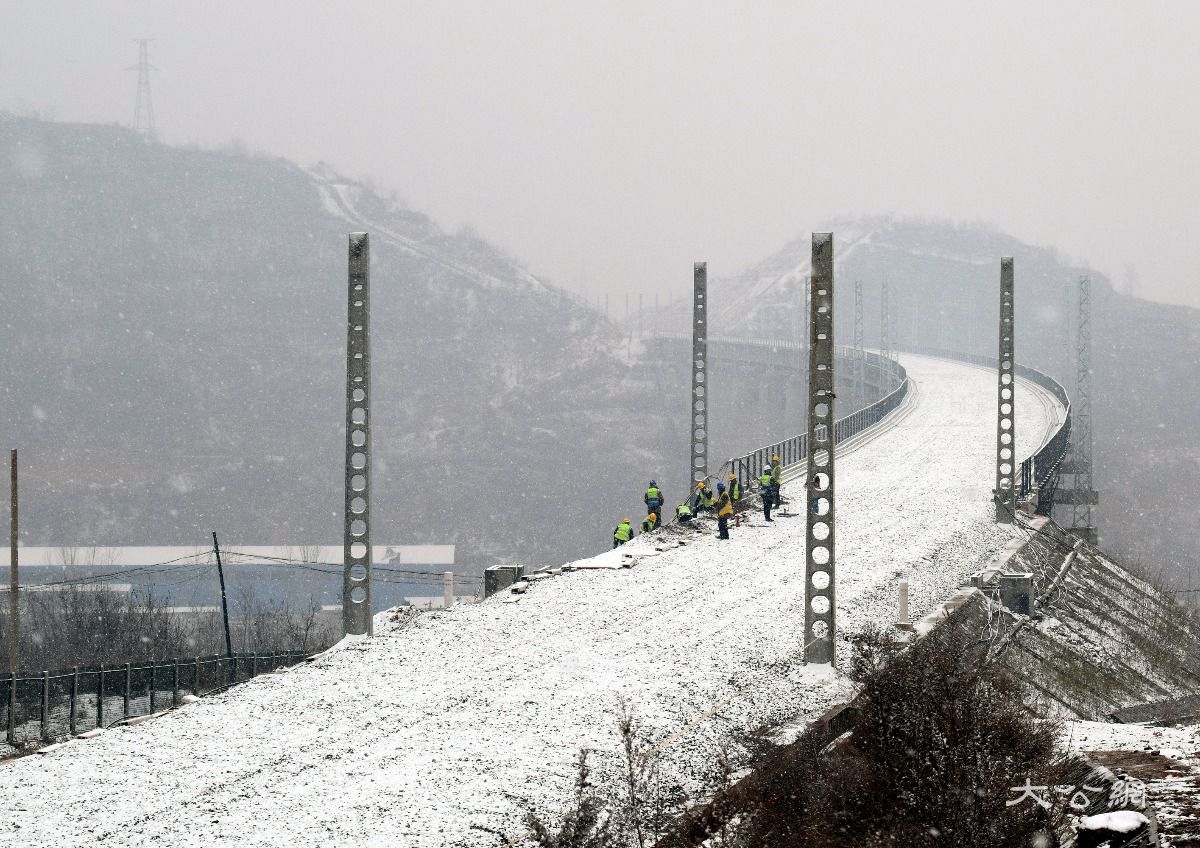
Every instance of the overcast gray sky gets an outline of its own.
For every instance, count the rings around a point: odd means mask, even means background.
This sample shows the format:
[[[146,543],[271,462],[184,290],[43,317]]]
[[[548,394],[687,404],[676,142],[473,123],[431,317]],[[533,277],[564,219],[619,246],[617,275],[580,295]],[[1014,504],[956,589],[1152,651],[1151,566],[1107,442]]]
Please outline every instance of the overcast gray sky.
[[[1132,265],[1143,296],[1200,306],[1200,167],[1200,64],[1196,41],[1200,4],[1180,2],[792,2],[747,4],[687,2],[292,2],[69,2],[5,0],[0,5],[0,108],[49,111],[56,119],[130,123],[134,106],[136,37],[153,37],[154,101],[164,141],[214,146],[238,137],[254,148],[310,163],[323,159],[353,176],[369,176],[452,230],[465,222],[558,283],[666,293],[690,287],[692,260],[707,259],[714,273],[735,272],[836,216],[888,212],[987,221],[1027,241],[1055,246],[1121,280]]]

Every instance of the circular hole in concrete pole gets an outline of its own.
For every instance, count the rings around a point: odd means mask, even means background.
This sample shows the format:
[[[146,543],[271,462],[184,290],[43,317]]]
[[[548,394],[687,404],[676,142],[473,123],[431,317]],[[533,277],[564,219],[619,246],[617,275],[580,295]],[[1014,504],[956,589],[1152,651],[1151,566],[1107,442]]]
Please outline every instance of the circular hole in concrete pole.
[[[366,591],[362,586],[357,586],[351,589],[350,596],[351,602],[355,604],[360,604],[366,601]]]
[[[1001,429],[1007,431],[1012,428],[1012,423],[1011,419],[1005,418],[1001,420],[1000,425]]]
[[[360,563],[354,563],[350,569],[350,579],[353,581],[362,581],[366,579],[367,575],[366,566]]]
[[[1001,459],[1008,460],[1012,458],[1012,452],[1011,448],[1005,447],[1000,450],[1000,455]]]
[[[350,530],[352,535],[357,536],[361,536],[366,533],[367,527],[366,522],[361,519],[354,519],[351,523]]]
[[[819,545],[812,548],[811,555],[813,562],[819,565],[824,565],[828,563],[830,558],[830,553],[828,548],[824,546]]]
[[[830,510],[830,502],[828,498],[818,498],[816,502],[815,514],[819,516],[827,515]]]
[[[351,410],[351,422],[355,425],[361,426],[366,422],[367,414],[365,408],[360,407],[356,407]]]
[[[817,620],[812,624],[812,634],[815,639],[819,640],[823,640],[828,637],[829,631],[828,624],[824,621]]]
[[[1001,395],[1004,400],[1011,400],[1012,396],[1012,392],[1011,388],[1006,387],[1001,390]]]
[[[811,577],[811,583],[814,589],[821,590],[828,588],[830,581],[830,576],[828,571],[815,571]]]
[[[357,514],[361,514],[365,512],[366,508],[366,502],[364,498],[360,497],[356,497],[351,500],[350,507],[352,513]]]
[[[1012,411],[1011,403],[1001,403],[1001,413],[1004,415],[1010,415]]]
[[[1010,433],[1002,433],[1000,439],[1001,443],[1005,445],[1009,445],[1012,441],[1012,437]]]
[[[363,559],[367,553],[367,549],[365,544],[361,542],[353,542],[350,548],[350,554],[353,559]]]
[[[351,442],[354,447],[363,447],[366,442],[366,433],[361,430],[354,430],[351,434]]]
[[[813,596],[810,603],[813,612],[819,615],[824,615],[828,613],[830,608],[829,598],[823,595]]]
[[[357,452],[351,455],[350,463],[353,469],[360,470],[366,467],[366,453]]]
[[[829,485],[829,478],[828,474],[822,473],[814,475],[814,488],[819,491],[824,491],[828,489]]]
[[[355,388],[352,392],[352,397],[353,401],[357,403],[361,403],[365,398],[365,391],[360,388]]]
[[[829,450],[822,448],[815,451],[813,458],[814,464],[819,467],[823,467],[827,465],[829,461],[830,455]]]
[[[365,475],[358,474],[351,477],[350,484],[353,491],[358,492],[365,491],[367,482]]]
[[[1007,373],[1002,375],[1001,380],[1003,384],[1007,385],[1012,382],[1012,375]]]
[[[814,408],[814,414],[820,418],[824,418],[828,416],[829,412],[829,405],[823,402],[820,402]]]
[[[1010,475],[1012,471],[1012,467],[1010,463],[1002,463],[999,469],[1002,475]]]
[[[823,541],[829,537],[830,531],[830,525],[824,522],[815,522],[812,527],[812,534],[813,538]]]

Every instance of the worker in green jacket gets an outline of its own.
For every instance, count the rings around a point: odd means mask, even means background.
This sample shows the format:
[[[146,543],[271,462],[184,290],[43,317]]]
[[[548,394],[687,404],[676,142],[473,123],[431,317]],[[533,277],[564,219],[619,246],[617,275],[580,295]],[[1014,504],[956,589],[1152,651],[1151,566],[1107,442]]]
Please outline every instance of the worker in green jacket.
[[[735,502],[741,499],[741,486],[736,474],[731,472],[728,476],[727,489],[730,494],[730,499]]]
[[[643,521],[641,525],[641,533],[648,533],[654,531],[658,526],[658,522],[656,513],[651,512]]]
[[[706,487],[705,483],[702,481],[697,483],[696,490],[693,500],[695,511],[698,513],[702,511],[712,511],[714,504],[714,496],[711,490]]]
[[[628,542],[633,538],[634,532],[629,518],[624,518],[620,524],[614,529],[613,538],[613,549]]]
[[[657,485],[655,480],[651,480],[648,488],[644,496],[644,501],[647,507],[648,513],[658,513],[665,502],[663,494]]]
[[[693,511],[686,501],[677,506],[676,515],[677,520],[688,525],[692,521],[693,515]]]
[[[771,469],[768,467],[764,467],[759,479],[760,491],[765,519],[769,522],[773,522],[771,515],[771,510],[775,502],[775,496],[772,481]]]
[[[778,454],[772,456],[771,475],[774,494],[774,507],[779,508],[781,504],[782,470]]]

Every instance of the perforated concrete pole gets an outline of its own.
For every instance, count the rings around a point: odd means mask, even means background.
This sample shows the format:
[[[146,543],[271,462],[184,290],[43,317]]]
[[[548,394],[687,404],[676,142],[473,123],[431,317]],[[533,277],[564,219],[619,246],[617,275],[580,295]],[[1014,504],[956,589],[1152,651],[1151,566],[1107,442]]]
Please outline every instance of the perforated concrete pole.
[[[370,497],[369,376],[369,238],[367,233],[353,233],[349,235],[348,258],[348,319],[346,413],[343,604],[343,627],[346,634],[373,635],[371,596]]]
[[[998,367],[997,441],[996,484],[995,490],[996,520],[1000,523],[1013,523],[1015,514],[1015,482],[1016,478],[1015,441],[1014,278],[1013,257],[1002,257],[1001,262]]]
[[[449,609],[454,605],[454,571],[445,571],[443,574],[443,604],[444,608]]]
[[[834,367],[834,286],[832,233],[813,233],[812,238],[812,270],[810,320],[808,445],[807,493],[806,592],[804,647],[804,662],[835,664],[835,522],[834,425],[835,420]]]
[[[696,262],[694,266],[694,297],[692,331],[692,423],[689,467],[693,487],[708,476],[707,399],[706,395],[707,335],[707,283],[705,262]]]

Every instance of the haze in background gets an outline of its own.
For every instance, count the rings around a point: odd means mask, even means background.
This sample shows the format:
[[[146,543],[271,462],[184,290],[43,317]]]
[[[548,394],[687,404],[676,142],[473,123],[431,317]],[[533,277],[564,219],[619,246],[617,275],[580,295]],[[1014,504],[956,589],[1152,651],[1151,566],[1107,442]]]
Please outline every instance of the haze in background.
[[[452,229],[466,223],[531,263],[533,270],[582,291],[670,296],[687,290],[693,259],[707,259],[716,272],[735,272],[834,216],[884,212],[989,221],[1027,242],[1054,245],[1149,298],[1200,306],[1200,256],[1191,247],[1200,223],[1198,64],[1194,44],[1200,7],[1187,3],[754,3],[607,3],[283,2],[7,2],[0,9],[0,107],[72,121],[130,122],[134,110],[136,37],[152,37],[153,91],[160,135],[166,142],[215,146],[236,138],[257,149],[372,177]]]

